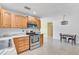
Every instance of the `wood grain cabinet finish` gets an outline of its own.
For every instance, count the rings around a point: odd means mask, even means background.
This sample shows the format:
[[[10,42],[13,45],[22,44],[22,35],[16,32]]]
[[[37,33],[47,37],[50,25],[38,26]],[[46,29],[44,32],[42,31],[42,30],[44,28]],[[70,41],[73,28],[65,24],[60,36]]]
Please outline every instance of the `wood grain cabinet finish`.
[[[41,23],[40,18],[36,18],[36,21],[38,28],[41,28]]]
[[[25,36],[27,37],[22,37],[14,38],[14,42],[17,53],[18,54],[22,53],[28,50],[29,50],[30,46],[29,48],[29,36]]]
[[[43,34],[40,34],[40,46],[43,46],[44,41],[44,37]]]
[[[27,28],[27,15],[26,17],[22,16],[20,16],[20,28]]]
[[[11,25],[12,28],[19,28],[20,27],[19,23],[20,25],[20,19],[18,15],[12,14]]]
[[[15,21],[11,22],[15,25],[12,27],[16,28],[20,28],[21,26],[21,17],[18,15],[14,15],[14,19],[13,20]]]
[[[27,15],[26,17],[18,15],[12,14],[12,27],[15,28],[26,28],[27,26]]]
[[[14,14],[12,14],[12,23],[11,21],[12,25],[11,23],[12,26],[10,27],[15,28],[19,28],[19,16]]]
[[[27,16],[23,16],[17,15],[13,13],[12,13],[9,11],[2,8],[0,8],[0,28],[26,28],[27,26]]]
[[[11,13],[9,11],[2,9],[0,9],[0,27],[6,28],[10,28],[11,26]]]
[[[28,16],[28,24],[30,22],[34,24],[37,24],[37,27],[40,28],[41,28],[41,23],[40,18],[31,16]]]

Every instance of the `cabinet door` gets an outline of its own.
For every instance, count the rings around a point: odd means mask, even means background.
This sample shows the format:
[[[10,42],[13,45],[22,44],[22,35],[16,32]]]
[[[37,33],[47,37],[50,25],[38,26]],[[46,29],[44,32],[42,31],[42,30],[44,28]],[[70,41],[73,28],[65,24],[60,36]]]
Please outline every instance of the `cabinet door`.
[[[39,18],[34,18],[36,19],[36,23],[38,28],[41,28],[41,22]]]
[[[1,13],[2,11],[2,17],[1,15],[2,19],[2,27],[9,27],[7,28],[11,27],[11,13],[6,10],[2,10]]]
[[[26,51],[27,50],[29,50],[29,36],[25,37],[27,36],[23,37],[20,37],[14,38],[14,42],[17,53],[18,54],[19,54]]]
[[[15,14],[12,13],[11,18],[12,18],[11,21],[11,27],[14,28],[16,27],[15,18]]]
[[[39,20],[39,24],[38,25],[40,29],[41,27],[41,20]]]
[[[27,20],[24,16],[20,16],[19,22],[20,28],[26,28]]]
[[[52,22],[48,22],[47,26],[47,30],[48,38],[53,38],[53,23]]]
[[[40,28],[41,26],[41,22],[39,18],[37,17],[28,16],[28,24],[30,22],[34,24],[37,24],[37,27]]]
[[[16,28],[20,28],[21,24],[20,26],[21,21],[20,20],[20,16],[18,15],[12,14],[11,26],[11,27]]]
[[[43,34],[40,34],[40,46],[43,46],[44,39],[43,38]]]
[[[28,23],[31,23],[36,24],[35,17],[31,16],[28,16]]]
[[[16,15],[13,14],[12,17],[12,27],[17,28],[26,28],[27,26],[27,17]]]
[[[21,22],[21,28],[27,28],[27,19],[29,18],[25,17],[22,17]]]
[[[20,28],[21,24],[21,20],[19,15],[16,15],[15,18],[15,27]]]
[[[39,18],[38,17],[34,17],[33,20],[34,23],[38,25],[37,26],[39,29],[41,26],[41,22]]]

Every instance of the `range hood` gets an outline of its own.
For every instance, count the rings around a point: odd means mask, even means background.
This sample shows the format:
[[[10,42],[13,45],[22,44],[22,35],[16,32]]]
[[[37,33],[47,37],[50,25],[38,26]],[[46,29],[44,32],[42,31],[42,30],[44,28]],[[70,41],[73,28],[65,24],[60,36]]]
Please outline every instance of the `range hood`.
[[[30,23],[27,24],[27,28],[37,28],[37,24],[35,24],[30,22]]]

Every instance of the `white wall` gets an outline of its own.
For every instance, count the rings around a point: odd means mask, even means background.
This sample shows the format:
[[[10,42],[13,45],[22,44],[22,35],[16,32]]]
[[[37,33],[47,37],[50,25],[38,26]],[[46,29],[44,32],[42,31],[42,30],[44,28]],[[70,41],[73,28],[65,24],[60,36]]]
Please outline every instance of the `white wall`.
[[[59,22],[56,18],[57,17],[47,17],[45,18],[41,18],[41,32],[45,34],[44,35],[47,39],[47,24],[48,22],[52,22],[53,24],[53,34],[54,32],[53,38],[56,39],[57,37],[57,40],[59,36],[58,33],[60,32],[59,29],[59,24],[58,26]]]
[[[71,14],[73,15],[66,14],[66,18],[65,19],[69,21],[68,24],[69,25],[61,25],[61,21],[63,20],[63,15],[61,15],[57,16],[59,15],[51,17],[41,18],[42,23],[42,27],[41,30],[44,34],[46,38],[47,36],[47,25],[46,27],[47,23],[48,22],[52,22],[53,24],[53,34],[54,32],[53,36],[54,34],[53,38],[56,39],[60,39],[59,34],[60,33],[66,33],[73,34],[77,34],[77,39],[78,41],[76,42],[79,42],[79,14],[75,13]]]
[[[54,36],[53,37],[54,39],[59,39],[59,33],[69,33],[69,34],[77,34],[77,39],[78,41],[77,42],[79,42],[79,4],[66,4],[65,6],[63,5],[63,7],[60,7],[60,9],[62,12],[59,11],[59,13],[57,12],[57,13],[54,13],[55,15],[51,15],[51,17],[42,18],[42,20],[41,21],[44,22],[44,24],[47,24],[47,23],[45,23],[45,20],[46,22],[51,22],[52,21],[53,22],[53,28],[54,30],[53,30]],[[61,25],[61,22],[63,20],[63,15],[65,14],[66,16],[65,20],[68,20],[69,22],[68,22],[68,25]],[[44,29],[43,25],[42,25],[42,29],[41,30],[45,32]],[[45,37],[47,34],[45,34]],[[63,8],[64,7],[64,8]]]

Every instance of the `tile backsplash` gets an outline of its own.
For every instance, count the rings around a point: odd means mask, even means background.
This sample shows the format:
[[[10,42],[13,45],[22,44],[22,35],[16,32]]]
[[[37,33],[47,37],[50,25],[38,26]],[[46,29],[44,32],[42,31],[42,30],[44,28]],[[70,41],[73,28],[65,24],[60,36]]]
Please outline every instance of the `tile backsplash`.
[[[10,35],[15,34],[26,33],[26,29],[13,28],[0,28],[0,36],[5,35]]]

